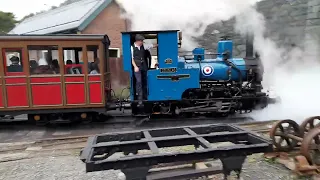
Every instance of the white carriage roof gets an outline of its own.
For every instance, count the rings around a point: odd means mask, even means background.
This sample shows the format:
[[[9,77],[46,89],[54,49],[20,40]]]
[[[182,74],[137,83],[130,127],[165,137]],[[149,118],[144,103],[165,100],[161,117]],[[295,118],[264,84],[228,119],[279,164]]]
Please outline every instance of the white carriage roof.
[[[47,34],[59,32],[77,28],[77,29],[81,31],[89,25],[91,21],[95,19],[100,13],[104,9],[113,1],[111,0],[83,0],[64,6],[42,13],[26,19],[19,24],[12,30],[8,34]]]

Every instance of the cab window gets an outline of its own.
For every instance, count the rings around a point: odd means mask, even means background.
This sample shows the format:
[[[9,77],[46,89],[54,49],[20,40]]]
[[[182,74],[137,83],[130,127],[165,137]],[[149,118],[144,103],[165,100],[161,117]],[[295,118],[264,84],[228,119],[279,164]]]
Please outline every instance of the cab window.
[[[82,74],[84,73],[83,68],[82,49],[83,48],[78,48],[76,47],[74,48],[63,48],[63,55],[65,66],[65,74]]]
[[[28,46],[29,65],[30,73],[31,75],[44,74],[60,74],[59,55],[58,50],[58,46]]]
[[[22,53],[22,49],[3,49],[3,56],[5,72],[5,75],[19,75],[23,74],[23,68]]]

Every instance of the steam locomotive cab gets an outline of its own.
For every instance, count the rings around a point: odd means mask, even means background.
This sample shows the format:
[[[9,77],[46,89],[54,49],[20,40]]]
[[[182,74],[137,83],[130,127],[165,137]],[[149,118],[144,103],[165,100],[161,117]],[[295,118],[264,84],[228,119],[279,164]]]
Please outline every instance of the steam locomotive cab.
[[[123,57],[124,71],[128,72],[130,76],[131,91],[131,95],[130,97],[132,110],[134,114],[145,113],[145,114],[170,113],[172,112],[172,106],[183,99],[181,96],[187,89],[200,88],[199,77],[199,69],[195,68],[192,69],[178,68],[178,48],[179,34],[177,30],[172,30],[170,31],[160,31],[126,32],[122,33],[123,53]],[[135,89],[135,80],[133,72],[133,68],[131,62],[131,45],[133,44],[134,38],[133,37],[137,34],[142,34],[147,39],[154,39],[158,45],[157,52],[158,68],[154,68],[150,67],[147,72],[147,80],[146,84],[147,90],[147,97],[144,101],[144,106],[142,110],[137,108],[137,101]]]

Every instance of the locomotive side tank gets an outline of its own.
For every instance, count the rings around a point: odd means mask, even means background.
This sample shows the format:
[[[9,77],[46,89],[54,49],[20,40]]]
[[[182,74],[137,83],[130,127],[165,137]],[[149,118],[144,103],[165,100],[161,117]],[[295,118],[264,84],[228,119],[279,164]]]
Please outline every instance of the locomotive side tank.
[[[206,59],[202,61],[201,60],[201,65],[199,62],[195,61],[190,62],[186,62],[185,67],[185,68],[189,69],[190,68],[199,68],[200,72],[200,79],[203,80],[225,81],[229,80],[234,81],[239,81],[240,78],[245,79],[247,75],[245,62],[243,59],[239,58],[235,58],[230,60],[231,64],[232,63],[240,70],[241,74],[237,71],[231,67],[226,64],[221,58],[216,58],[218,59]]]
[[[191,69],[195,68],[200,70],[200,80],[215,81],[244,81],[248,80],[247,71],[248,69],[246,65],[246,60],[243,58],[232,58],[232,52],[233,42],[230,40],[224,40],[224,39],[218,42],[217,53],[212,54],[208,53],[207,55],[204,48],[195,48],[192,52],[192,59],[183,57],[179,58],[180,67],[186,68],[187,69]],[[216,58],[206,58],[205,55],[216,56]],[[226,59],[224,59],[224,56],[227,56]]]

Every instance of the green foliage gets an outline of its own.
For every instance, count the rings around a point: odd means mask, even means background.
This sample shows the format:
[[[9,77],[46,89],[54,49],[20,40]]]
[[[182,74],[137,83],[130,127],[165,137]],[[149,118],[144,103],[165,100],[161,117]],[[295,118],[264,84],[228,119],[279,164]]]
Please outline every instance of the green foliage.
[[[23,17],[20,21],[21,22],[28,18],[29,18],[35,15],[34,13],[31,13]]]
[[[7,33],[15,27],[15,24],[18,22],[15,19],[15,15],[13,13],[0,11],[0,34],[5,34]]]
[[[76,2],[81,1],[79,0],[67,0],[65,1],[59,5],[59,7],[63,6]]]

